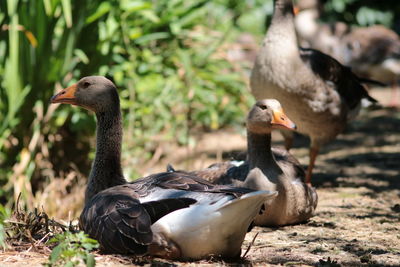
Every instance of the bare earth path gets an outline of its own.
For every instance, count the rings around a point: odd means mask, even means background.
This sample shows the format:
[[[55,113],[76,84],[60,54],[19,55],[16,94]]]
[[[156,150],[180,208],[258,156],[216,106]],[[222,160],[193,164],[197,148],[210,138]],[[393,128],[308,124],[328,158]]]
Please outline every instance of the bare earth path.
[[[173,262],[157,259],[145,259],[135,260],[131,257],[96,255],[97,266],[116,266],[137,265],[160,266],[208,266],[219,265],[288,266],[400,266],[400,112],[393,109],[384,109],[365,112],[335,141],[324,147],[318,159],[313,181],[318,190],[319,200],[316,216],[305,224],[278,228],[255,228],[247,235],[243,248],[243,253],[253,238],[258,233],[253,245],[243,261],[233,263],[228,263],[216,260],[187,263]],[[47,259],[48,252],[37,253],[33,251],[17,254],[11,250],[0,255],[0,266],[36,266]],[[299,136],[292,152],[305,166],[308,161],[308,140]],[[231,140],[237,140],[231,150],[245,149],[245,137],[234,133]],[[208,157],[216,155],[208,151],[208,155],[200,157],[203,165],[216,160]],[[373,96],[381,97],[383,91],[373,90]],[[274,139],[280,140],[279,135],[274,135]],[[223,143],[230,143],[224,138]]]

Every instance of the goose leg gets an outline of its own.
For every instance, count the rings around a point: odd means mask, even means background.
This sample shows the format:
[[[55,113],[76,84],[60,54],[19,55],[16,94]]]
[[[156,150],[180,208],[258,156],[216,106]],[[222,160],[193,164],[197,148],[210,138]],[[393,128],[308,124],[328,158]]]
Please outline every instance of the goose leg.
[[[306,178],[305,182],[307,183],[305,184],[311,185],[311,179],[312,173],[315,163],[316,158],[319,152],[319,146],[311,146],[310,149],[310,153],[309,157],[310,157],[309,161],[309,165],[307,169]]]

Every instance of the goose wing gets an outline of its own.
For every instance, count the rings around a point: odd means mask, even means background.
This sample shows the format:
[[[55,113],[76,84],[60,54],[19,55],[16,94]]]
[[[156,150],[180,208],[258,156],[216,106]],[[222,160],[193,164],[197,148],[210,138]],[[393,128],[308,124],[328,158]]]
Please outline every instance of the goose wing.
[[[221,163],[217,163],[213,164],[207,168],[202,170],[191,172],[194,174],[200,176],[200,177],[218,184],[231,184],[236,182],[234,181],[244,181],[249,171],[249,166],[247,161],[239,165],[238,166],[229,162],[223,162]]]
[[[294,169],[294,177],[298,177],[299,178],[304,182],[306,173],[300,162],[291,154],[285,149],[276,147],[272,147],[271,149],[276,160],[278,164],[278,165],[283,166],[289,165],[290,167]]]
[[[365,98],[372,102],[378,102],[370,96],[365,88],[361,83],[361,80],[352,72],[350,68],[343,65],[333,58],[317,50],[305,48],[300,48],[299,50],[301,59],[314,73],[316,75],[320,77],[324,80],[333,83],[334,87],[345,101],[347,105],[350,109],[354,109],[358,105],[362,98]]]
[[[110,188],[99,193],[93,197],[85,207],[80,217],[80,226],[91,237],[99,241],[103,251],[111,253],[136,254],[144,254],[147,250],[147,246],[153,241],[153,234],[151,230],[151,225],[160,218],[169,213],[178,209],[185,208],[196,202],[194,199],[186,198],[165,199],[161,200],[142,203],[138,200],[139,194],[137,194],[129,184]]]
[[[191,192],[218,193],[228,194],[237,197],[250,192],[255,191],[250,189],[245,188],[235,187],[224,185],[215,185],[210,182],[205,180],[190,172],[180,171],[174,171],[172,172],[165,172],[151,175],[147,177],[143,178],[137,180],[132,183],[135,187],[141,189],[139,193],[145,195],[149,193],[154,188],[181,190]]]
[[[229,162],[223,162],[219,163],[215,163],[208,167],[200,170],[189,172],[208,181],[212,182],[216,182],[220,180],[223,177],[227,176],[229,170],[235,166]]]
[[[248,173],[249,169],[248,162],[243,162],[239,165],[235,164],[231,161],[215,163],[211,165],[206,168],[200,170],[187,172],[190,174],[199,177],[215,184],[231,184],[235,182],[235,180],[244,181]],[[167,167],[167,172],[177,172],[172,165],[168,164]]]

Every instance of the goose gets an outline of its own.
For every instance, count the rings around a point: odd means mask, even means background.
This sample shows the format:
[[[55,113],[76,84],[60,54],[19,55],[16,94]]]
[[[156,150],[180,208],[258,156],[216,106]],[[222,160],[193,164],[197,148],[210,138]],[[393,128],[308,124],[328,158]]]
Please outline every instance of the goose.
[[[85,205],[80,217],[80,226],[89,236],[99,241],[102,252],[111,253],[149,255],[171,259],[194,260],[212,257],[234,258],[240,256],[242,242],[256,215],[262,211],[263,203],[276,196],[278,192],[268,191],[258,191],[230,186],[214,185],[196,176],[181,172],[166,172],[151,175],[129,183],[125,180],[121,166],[122,124],[118,92],[115,85],[104,76],[89,76],[82,79],[52,97],[50,102],[76,105],[94,112],[97,119],[95,158],[91,169],[85,194]]]
[[[374,26],[355,28],[342,38],[342,49],[343,51],[342,62],[352,68],[355,73],[386,83],[392,83],[395,87],[397,84],[397,80],[400,76],[400,38],[397,33],[381,25],[372,25]]]
[[[311,184],[312,171],[321,146],[332,140],[345,129],[348,120],[352,118],[358,113],[362,98],[374,103],[378,102],[371,97],[361,83],[359,78],[353,74],[349,68],[342,65],[335,59],[316,50],[299,48],[293,20],[293,4],[291,0],[274,0],[274,10],[272,21],[257,57],[250,76],[250,89],[256,99],[274,98],[280,101],[287,115],[295,122],[298,127],[297,131],[310,137],[310,157],[306,175],[306,183]],[[290,149],[292,142],[292,135],[284,134],[286,147]]]
[[[366,27],[350,27],[341,21],[331,25],[316,22],[320,15],[317,0],[304,0],[297,3],[299,12],[295,15],[295,26],[301,45],[311,48],[317,49],[337,59],[340,63],[351,67],[353,72],[360,76],[380,82],[380,84],[372,83],[373,85],[382,86],[392,85],[392,97],[389,105],[397,106],[397,92],[396,87],[398,87],[397,81],[400,76],[400,39],[398,34],[392,30],[382,25],[374,25]]]
[[[263,190],[278,191],[278,196],[265,204],[267,208],[265,212],[257,216],[254,223],[260,226],[281,226],[304,222],[313,216],[318,202],[318,197],[315,188],[309,186],[304,183],[305,177],[305,171],[295,157],[290,154],[287,150],[275,147],[271,148],[271,130],[284,128],[289,130],[293,130],[297,127],[284,113],[279,101],[272,99],[264,99],[256,102],[248,114],[246,122],[247,128],[248,152],[248,160],[239,165],[231,162],[216,163],[205,169],[191,172],[195,175],[211,181],[217,184],[229,184],[259,190]],[[168,166],[169,171],[174,171],[173,167]]]
[[[393,82],[400,73],[400,39],[397,33],[382,25],[374,25],[367,27],[353,27],[351,28],[342,22],[338,22],[333,25],[318,23],[317,20],[320,15],[318,0],[305,0],[299,2],[297,6],[299,11],[295,17],[295,28],[301,44],[305,44],[307,47],[317,49],[335,58],[342,64],[350,66],[357,75],[363,76],[386,83]]]

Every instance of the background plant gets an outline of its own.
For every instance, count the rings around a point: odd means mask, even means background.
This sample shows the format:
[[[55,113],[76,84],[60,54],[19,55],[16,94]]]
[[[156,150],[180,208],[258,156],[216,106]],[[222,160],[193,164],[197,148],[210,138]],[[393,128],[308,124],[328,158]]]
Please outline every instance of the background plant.
[[[73,233],[68,231],[59,234],[53,238],[48,241],[49,244],[58,243],[53,249],[45,266],[80,266],[83,264],[89,267],[95,266],[95,260],[94,255],[90,253],[93,249],[100,247],[97,241],[88,237],[84,232]]]
[[[6,248],[6,234],[4,224],[6,219],[7,220],[10,216],[10,210],[2,205],[0,203],[0,249],[2,249]]]

